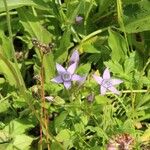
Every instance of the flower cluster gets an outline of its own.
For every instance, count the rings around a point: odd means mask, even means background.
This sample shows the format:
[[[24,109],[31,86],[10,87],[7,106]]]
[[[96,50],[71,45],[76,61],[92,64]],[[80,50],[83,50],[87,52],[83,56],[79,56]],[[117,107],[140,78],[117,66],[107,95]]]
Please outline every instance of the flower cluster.
[[[57,76],[50,81],[52,81],[59,84],[62,83],[63,83],[66,89],[69,89],[71,86],[72,81],[76,81],[80,84],[81,84],[85,81],[86,77],[82,77],[76,74],[75,71],[78,65],[79,61],[79,54],[77,50],[75,50],[72,54],[70,58],[69,65],[69,66],[66,70],[64,67],[57,63],[56,65],[57,73],[58,71],[58,76]],[[115,94],[120,94],[120,93],[115,87],[115,85],[117,85],[123,82],[122,80],[118,79],[112,79],[110,75],[110,72],[108,68],[107,67],[104,71],[103,75],[102,77],[95,75],[93,75],[93,77],[96,81],[101,87],[100,86],[100,91],[101,95],[105,95],[107,91],[108,90]]]

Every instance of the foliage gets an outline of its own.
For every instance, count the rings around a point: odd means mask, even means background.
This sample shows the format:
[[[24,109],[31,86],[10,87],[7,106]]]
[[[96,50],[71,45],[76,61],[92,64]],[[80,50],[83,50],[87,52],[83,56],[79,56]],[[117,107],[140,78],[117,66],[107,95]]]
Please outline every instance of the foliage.
[[[108,150],[107,146],[111,139],[115,139],[121,135],[129,135],[134,141],[131,149],[140,150],[150,145],[150,64],[150,46],[149,42],[150,38],[150,0],[116,0],[34,0],[1,0],[0,3],[0,103],[0,150],[47,150],[65,150],[69,149],[94,150]],[[71,88],[67,89],[61,84],[57,84],[51,81],[57,76],[56,63],[62,64],[63,67],[70,66],[70,57],[75,50],[79,51],[80,60],[77,64],[75,73],[82,77],[86,78],[82,84],[75,83],[72,76],[70,80],[72,84]],[[109,68],[112,78],[124,81],[117,88],[121,94],[116,96],[111,90],[100,96],[99,87],[93,78],[93,73],[101,77],[105,68]],[[77,22],[78,15],[81,20]],[[61,76],[61,69],[58,74]]]

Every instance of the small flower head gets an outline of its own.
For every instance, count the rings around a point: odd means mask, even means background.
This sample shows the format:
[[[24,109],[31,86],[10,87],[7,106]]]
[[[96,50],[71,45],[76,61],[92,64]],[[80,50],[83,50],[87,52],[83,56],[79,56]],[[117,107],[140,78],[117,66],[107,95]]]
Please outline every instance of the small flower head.
[[[107,150],[132,150],[134,145],[134,141],[133,137],[130,137],[132,136],[126,133],[119,135],[117,135],[111,139],[110,138],[109,142],[107,146]]]
[[[79,54],[78,50],[74,50],[70,58],[69,65],[70,63],[70,65],[74,63],[78,64],[79,62]]]
[[[66,69],[62,66],[60,64],[56,64],[56,68],[58,72],[58,76],[57,76],[50,81],[52,81],[58,83],[63,83],[66,89],[69,89],[71,87],[71,83],[72,81],[76,81],[80,83],[82,83],[85,78],[80,76],[76,74],[75,73],[76,68],[77,64],[75,63],[72,64]]]
[[[115,85],[117,85],[123,82],[122,80],[118,79],[113,79],[110,77],[110,73],[107,67],[104,71],[103,75],[104,76],[100,77],[96,75],[93,75],[94,79],[98,82],[97,83],[101,85],[100,91],[101,95],[105,95],[106,91],[108,90],[114,93],[114,94],[118,94],[119,96],[120,92],[115,88]]]
[[[88,95],[87,98],[88,103],[89,102],[93,102],[93,101],[95,97],[94,93],[92,93]]]
[[[76,16],[75,21],[77,24],[81,24],[83,20],[83,17],[81,16]]]

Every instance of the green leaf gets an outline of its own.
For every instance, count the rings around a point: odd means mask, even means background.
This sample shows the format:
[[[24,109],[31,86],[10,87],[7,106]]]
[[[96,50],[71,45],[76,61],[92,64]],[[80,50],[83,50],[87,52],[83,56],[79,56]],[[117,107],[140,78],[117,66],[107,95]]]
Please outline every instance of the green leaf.
[[[53,66],[55,66],[53,54],[51,53],[44,55],[43,62],[44,66],[45,78],[46,83],[49,83],[51,78],[53,78],[55,74],[55,67]]]
[[[150,126],[144,133],[141,137],[141,139],[140,137],[141,142],[145,142],[150,141]]]
[[[65,149],[56,142],[53,142],[51,145],[51,150],[57,150],[55,149],[59,150],[63,150]]]
[[[20,135],[15,136],[13,144],[14,149],[19,150],[17,149],[24,150],[29,150],[30,148],[30,146],[33,140],[33,138],[24,134]]]
[[[25,133],[26,130],[34,127],[34,125],[30,122],[29,121],[24,119],[25,120],[21,120],[17,119],[19,120],[15,119],[17,120],[13,120],[6,126],[5,127],[3,130],[5,133],[10,133],[11,137],[16,137],[14,136],[19,135]]]
[[[8,133],[4,133],[6,132],[0,130],[0,143],[3,143],[8,142],[12,139],[10,138]]]
[[[77,4],[78,5],[73,5],[73,3],[68,3],[71,5],[68,6],[68,10],[67,15],[70,22],[74,22],[76,15],[77,17],[79,12],[83,7],[84,2],[85,1],[81,0],[75,4]]]
[[[71,36],[71,31],[69,26],[64,32],[60,41],[60,45],[56,52],[54,56],[55,60],[57,60],[57,62],[62,63],[66,60],[67,56],[67,51],[68,53],[69,47],[70,49],[73,45],[70,40]]]
[[[135,67],[136,69],[135,62],[135,53],[130,53],[130,57],[126,58],[125,62],[124,63],[124,70],[126,74],[129,74],[134,71]]]
[[[150,1],[148,0],[143,0],[136,3],[132,4],[126,6],[124,10],[124,19],[125,31],[129,33],[135,33],[145,31],[150,29]]]
[[[11,44],[9,39],[4,33],[3,29],[0,28],[0,36],[1,42],[0,40],[1,49],[0,47],[1,52],[3,55],[4,56],[10,60],[12,57]]]
[[[63,144],[66,150],[69,146],[73,145],[72,144],[71,137],[72,134],[70,130],[68,129],[64,129],[63,131],[62,129],[56,137],[57,141],[59,142],[63,142]]]
[[[121,67],[121,63],[120,65],[117,61],[113,61],[109,60],[111,61],[105,62],[105,64],[109,69],[110,67],[111,72],[115,73],[115,74],[123,76],[124,75],[124,71],[122,65]]]
[[[41,3],[40,0],[37,1],[37,0],[36,1],[32,0],[20,0],[22,1],[18,0],[12,0],[14,1],[10,0],[7,0],[8,9],[10,10],[18,8],[25,6],[33,6],[40,9],[47,10],[48,10],[47,5],[42,1]],[[0,12],[6,11],[5,10],[4,2],[1,0],[0,3]],[[39,3],[41,4],[38,4]]]
[[[69,112],[65,111],[63,112],[57,117],[56,117],[54,121],[56,132],[59,132],[61,130],[61,126],[63,126],[64,122],[64,121],[66,118],[68,114],[68,113]]]
[[[85,132],[85,129],[83,123],[76,123],[74,126],[76,132],[78,132],[80,134]]]
[[[11,85],[15,85],[15,87],[20,87],[21,89],[21,83],[19,82],[21,82],[19,78],[19,75],[18,75],[13,63],[12,63],[0,53],[0,73],[2,73],[5,77],[9,83]]]
[[[9,102],[6,100],[0,100],[0,113],[7,111],[10,106]]]
[[[54,101],[54,105],[59,105],[57,106],[61,105],[60,106],[64,104],[65,104],[65,103],[64,99],[60,98],[62,97],[56,96]]]
[[[91,68],[91,64],[87,63],[86,64],[80,65],[77,70],[77,72],[81,75],[87,75],[89,72]]]
[[[82,45],[82,49],[81,47],[82,51],[89,53],[100,53],[100,51],[95,48],[93,44],[92,46],[92,43],[84,42]]]
[[[103,96],[99,95],[97,95],[96,97],[95,95],[95,100],[96,104],[100,105],[99,104],[105,105],[104,104],[106,105],[108,103],[109,99]]]
[[[18,16],[19,14],[20,21],[24,28],[31,37],[32,38],[37,38],[39,41],[47,44],[47,43],[51,42],[51,36],[50,32],[47,31],[40,23],[39,19],[32,14],[31,12],[24,8],[19,9],[17,10],[18,12]],[[24,13],[25,12],[27,13]]]
[[[118,61],[118,62],[122,60],[122,62],[125,58],[126,53],[127,55],[127,47],[125,39],[118,33],[110,29],[109,30],[109,34],[108,43],[112,51],[111,56],[112,60],[114,61]]]

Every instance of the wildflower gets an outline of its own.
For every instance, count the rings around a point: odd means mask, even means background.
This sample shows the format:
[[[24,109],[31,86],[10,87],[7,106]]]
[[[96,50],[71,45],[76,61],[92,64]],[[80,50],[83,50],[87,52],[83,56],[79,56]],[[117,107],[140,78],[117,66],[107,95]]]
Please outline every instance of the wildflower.
[[[70,58],[69,65],[70,63],[70,65],[74,63],[78,64],[79,60],[79,54],[78,50],[74,50]]]
[[[125,133],[124,134],[118,135],[117,135],[113,138],[109,140],[109,142],[107,146],[107,150],[132,150],[134,145],[134,141],[133,136],[132,138],[129,134]]]
[[[83,83],[85,79],[85,77],[82,77],[74,73],[76,69],[77,64],[75,63],[72,64],[66,69],[62,66],[60,64],[56,64],[56,68],[58,72],[59,75],[52,79],[51,81],[58,83],[63,83],[66,89],[69,89],[71,86],[71,81],[76,81],[80,83]]]
[[[107,67],[104,71],[103,76],[104,77],[98,77],[100,76],[93,75],[94,79],[98,82],[97,83],[101,85],[100,91],[101,95],[105,95],[106,91],[108,90],[116,94],[120,94],[120,93],[115,87],[115,85],[117,85],[123,82],[122,80],[118,79],[113,79],[110,77],[110,73]]]
[[[75,21],[78,25],[79,24],[82,23],[83,19],[83,17],[81,16],[76,16]]]

